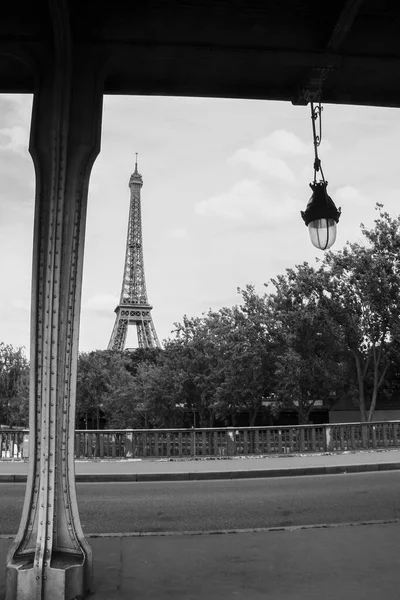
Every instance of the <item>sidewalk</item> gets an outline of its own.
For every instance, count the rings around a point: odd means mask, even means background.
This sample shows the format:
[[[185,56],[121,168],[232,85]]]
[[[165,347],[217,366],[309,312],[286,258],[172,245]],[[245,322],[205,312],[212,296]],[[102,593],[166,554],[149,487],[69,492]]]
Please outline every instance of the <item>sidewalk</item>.
[[[400,449],[384,451],[364,451],[333,454],[297,455],[273,455],[266,457],[248,457],[211,459],[201,458],[196,459],[124,460],[98,460],[76,461],[76,482],[160,481],[250,478],[259,477],[278,477],[343,473],[351,473],[384,470],[400,470]],[[25,482],[29,464],[19,461],[0,461],[0,482]]]
[[[234,598],[250,600],[332,600],[342,599],[373,600],[380,598],[395,600],[399,597],[400,524],[389,524],[348,526],[327,528],[315,528],[221,535],[140,537],[89,538],[94,558],[93,600],[230,600]],[[0,539],[0,599],[4,599],[6,551],[12,540]]]

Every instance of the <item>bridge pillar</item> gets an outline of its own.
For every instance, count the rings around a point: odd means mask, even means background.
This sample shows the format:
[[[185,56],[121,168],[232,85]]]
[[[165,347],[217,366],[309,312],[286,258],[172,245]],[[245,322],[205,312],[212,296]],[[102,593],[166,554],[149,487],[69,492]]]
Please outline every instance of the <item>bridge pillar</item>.
[[[34,97],[30,144],[30,151],[35,165],[36,185],[32,289],[29,469],[25,499],[19,531],[7,557],[6,600],[70,600],[83,597],[90,591],[92,572],[91,550],[81,528],[76,497],[74,459],[75,400],[83,258],[87,196],[90,171],[100,146],[103,89],[101,73],[101,58],[80,49],[72,43],[66,0],[49,0],[50,14],[53,30],[54,42],[49,51],[36,56],[37,88]]]

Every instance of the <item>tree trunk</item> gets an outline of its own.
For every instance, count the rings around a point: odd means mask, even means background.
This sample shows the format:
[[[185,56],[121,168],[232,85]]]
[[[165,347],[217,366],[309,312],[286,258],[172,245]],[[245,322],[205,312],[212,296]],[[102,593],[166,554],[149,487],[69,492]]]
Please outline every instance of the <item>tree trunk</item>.
[[[199,412],[200,428],[202,428],[206,427],[206,415],[204,411],[205,410],[200,410]]]
[[[298,415],[298,421],[299,425],[304,425],[309,423],[309,415],[310,411],[307,411],[305,412],[299,408]]]
[[[361,367],[361,363],[360,358],[356,351],[353,351],[353,354],[355,361],[357,373],[357,379],[359,395],[359,404],[361,421],[366,423],[368,419],[367,417],[367,413],[365,405],[364,382],[364,378],[365,374],[363,375]]]
[[[379,379],[379,367],[381,362],[382,350],[382,344],[379,349],[378,356],[374,353],[374,382],[372,395],[370,407],[368,414],[368,422],[371,422],[374,412],[377,400],[378,392],[385,379],[386,374],[389,367],[389,363],[386,364],[383,370],[381,377]]]
[[[369,422],[373,421],[372,420],[372,416],[373,416],[376,404],[378,392],[377,380],[374,372],[374,382],[370,406],[366,420]]]
[[[250,409],[249,414],[249,424],[252,428],[255,424],[255,422],[259,411],[259,407],[257,406],[252,412]]]

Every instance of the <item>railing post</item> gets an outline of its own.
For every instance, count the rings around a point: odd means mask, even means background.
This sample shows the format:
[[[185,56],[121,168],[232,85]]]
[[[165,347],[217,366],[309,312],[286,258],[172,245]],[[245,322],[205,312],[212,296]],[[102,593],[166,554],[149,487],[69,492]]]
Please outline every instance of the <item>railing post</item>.
[[[103,432],[99,432],[99,458],[104,458],[104,436]]]
[[[132,431],[126,431],[125,436],[125,458],[129,459],[133,457],[133,435]]]
[[[99,458],[99,432],[100,431],[96,430],[93,435],[94,435],[94,454],[93,452],[94,458]]]
[[[333,450],[333,444],[332,429],[331,425],[326,425],[324,426],[325,444],[325,451],[330,452],[334,451]]]
[[[75,433],[74,438],[74,458],[76,459],[80,457],[80,433]]]
[[[351,450],[356,450],[357,448],[355,438],[355,433],[354,426],[352,425],[350,425],[350,434],[351,446]]]
[[[361,426],[362,439],[362,443],[363,449],[367,449],[369,446],[368,426],[365,422]]]
[[[92,447],[92,433],[89,433],[87,436],[87,457],[85,457],[89,459],[93,457]]]
[[[300,446],[300,452],[304,452],[305,448],[305,443],[304,428],[300,426],[299,430]]]
[[[208,446],[207,432],[204,430],[202,432],[202,456],[204,456],[208,454],[207,450]]]
[[[280,428],[278,431],[278,453],[282,454],[281,453],[283,452],[282,441],[282,432]]]
[[[154,450],[155,457],[158,457],[159,455],[159,436],[157,431],[155,431],[154,436],[154,446],[155,452]]]
[[[375,449],[377,446],[377,442],[376,429],[375,425],[371,425],[372,439],[372,447]]]
[[[343,451],[345,450],[344,435],[344,426],[342,425],[339,426],[340,438],[340,450]]]
[[[382,427],[383,431],[383,446],[386,448],[388,446],[388,442],[387,429],[388,425],[387,423],[383,423]]]
[[[29,433],[24,433],[23,436],[22,455],[23,459],[28,459],[29,455]]]
[[[316,445],[316,432],[315,427],[312,427],[311,432],[311,441],[312,451],[314,452],[317,450]]]
[[[116,436],[114,432],[113,434],[111,434],[112,453],[112,457],[115,458],[116,458]]]
[[[260,440],[259,431],[257,428],[254,432],[254,450],[256,454],[260,454]]]
[[[234,432],[233,428],[229,428],[227,431],[227,455],[230,456],[234,454]]]
[[[266,436],[267,454],[270,454],[272,450],[271,439],[271,433],[270,429],[267,429]]]
[[[195,439],[196,434],[195,429],[192,429],[190,433],[191,445],[191,456],[194,457],[196,456],[196,437]]]
[[[216,430],[211,432],[213,443],[213,455],[216,456],[218,455],[218,439]]]
[[[247,455],[248,455],[248,433],[246,429],[243,433],[243,444],[244,454]]]
[[[293,448],[294,442],[293,429],[294,428],[290,427],[289,432],[289,451],[291,454],[294,450],[294,446]]]
[[[142,445],[143,457],[147,457],[148,453],[147,452],[147,431],[143,431],[145,432],[142,432]]]

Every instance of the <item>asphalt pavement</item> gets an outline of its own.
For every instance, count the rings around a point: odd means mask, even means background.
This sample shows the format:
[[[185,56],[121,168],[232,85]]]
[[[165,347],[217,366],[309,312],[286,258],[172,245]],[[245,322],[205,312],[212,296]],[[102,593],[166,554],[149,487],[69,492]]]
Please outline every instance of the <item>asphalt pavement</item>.
[[[121,532],[132,534],[205,531],[248,530],[276,527],[323,524],[339,524],[345,522],[396,521],[400,519],[400,471],[359,473],[315,476],[196,481],[77,483],[77,492],[80,520],[85,534],[98,533],[117,534]],[[25,484],[3,483],[0,487],[0,534],[16,534],[21,516],[25,489]]]

